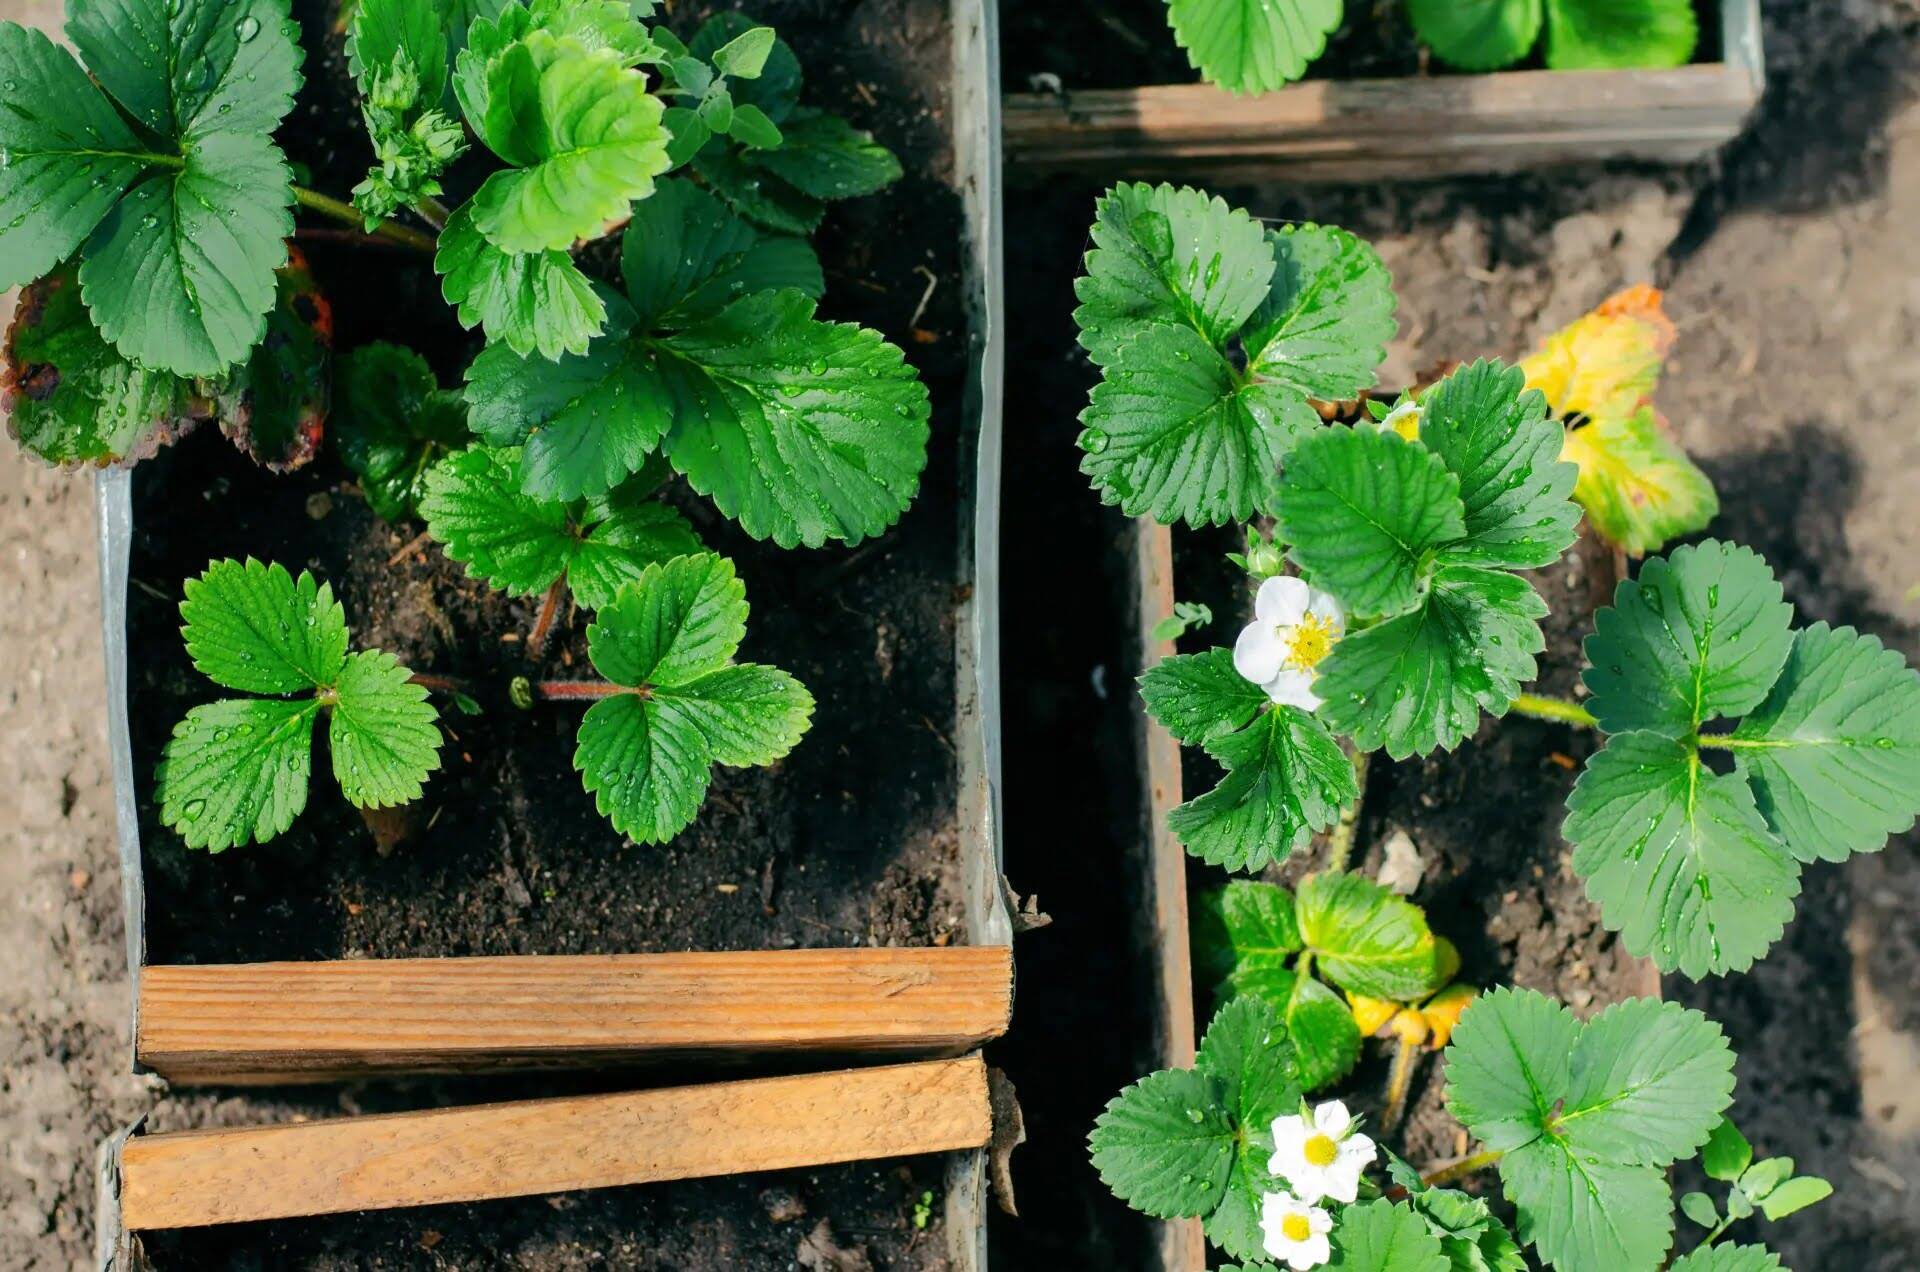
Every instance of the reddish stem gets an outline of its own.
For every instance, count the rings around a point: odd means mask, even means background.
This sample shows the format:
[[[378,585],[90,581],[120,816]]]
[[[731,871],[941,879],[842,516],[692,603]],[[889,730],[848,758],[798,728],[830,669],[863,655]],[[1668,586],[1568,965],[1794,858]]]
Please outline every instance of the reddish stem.
[[[565,574],[555,580],[544,595],[536,620],[527,640],[529,658],[535,660],[541,657],[556,620],[565,586]]]
[[[410,682],[426,688],[431,692],[439,692],[451,694],[471,694],[471,688],[468,682],[457,678],[423,673],[416,673],[410,676]]]
[[[605,681],[571,680],[533,681],[530,686],[534,697],[538,700],[589,700],[607,698],[624,694],[641,692],[633,688]]]

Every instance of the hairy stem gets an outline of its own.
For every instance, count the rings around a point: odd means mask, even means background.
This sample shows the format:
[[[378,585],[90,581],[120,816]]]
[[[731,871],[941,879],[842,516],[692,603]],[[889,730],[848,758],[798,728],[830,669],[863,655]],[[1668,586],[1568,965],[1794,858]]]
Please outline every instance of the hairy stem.
[[[1383,1133],[1390,1133],[1398,1124],[1404,1112],[1407,1097],[1420,1054],[1420,1045],[1401,1036],[1394,1058],[1389,1078],[1386,1104],[1381,1116],[1380,1128]]]
[[[531,696],[536,700],[549,701],[574,700],[595,700],[638,692],[633,688],[604,681],[570,680],[530,681]]]
[[[410,678],[410,683],[417,684],[433,692],[439,692],[451,694],[471,694],[471,687],[469,682],[452,677],[423,673],[415,673]]]
[[[1598,722],[1592,713],[1573,701],[1544,695],[1520,694],[1513,699],[1509,709],[1515,714],[1588,728],[1597,728]]]
[[[1482,1150],[1482,1151],[1425,1173],[1422,1177],[1423,1182],[1430,1186],[1442,1186],[1456,1182],[1494,1165],[1505,1155],[1502,1150]]]
[[[529,657],[536,660],[541,657],[556,620],[565,588],[565,574],[561,575],[550,586],[544,595],[533,627],[529,633],[527,643]]]
[[[356,228],[364,228],[365,219],[349,204],[312,190],[296,185],[292,189],[297,203],[303,207]],[[435,251],[436,241],[432,236],[389,220],[383,220],[367,232],[373,237],[381,238],[431,254]]]
[[[438,200],[430,197],[423,197],[413,205],[415,211],[437,231],[443,229],[450,216],[448,208]]]
[[[1326,869],[1332,873],[1344,870],[1353,852],[1359,820],[1364,801],[1370,764],[1370,753],[1362,752],[1354,755],[1352,760],[1358,792],[1353,804],[1342,811],[1336,824],[1330,833]]]

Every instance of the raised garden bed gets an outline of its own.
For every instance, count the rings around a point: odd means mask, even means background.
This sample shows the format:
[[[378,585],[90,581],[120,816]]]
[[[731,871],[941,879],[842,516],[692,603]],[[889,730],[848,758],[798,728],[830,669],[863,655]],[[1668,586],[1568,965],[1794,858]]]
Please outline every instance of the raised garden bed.
[[[814,238],[828,283],[822,317],[860,323],[900,339],[932,397],[931,442],[916,501],[897,527],[859,547],[792,553],[750,538],[691,493],[676,504],[745,582],[756,622],[743,655],[783,667],[811,686],[820,704],[804,746],[775,768],[719,769],[701,815],[666,847],[635,847],[598,816],[571,763],[580,711],[566,702],[513,706],[510,680],[586,670],[585,618],[565,614],[537,665],[522,642],[539,604],[492,591],[409,527],[376,518],[331,450],[289,476],[263,476],[207,428],[101,485],[102,558],[137,1062],[177,1081],[258,1081],[528,1068],[659,1069],[648,1081],[828,1065],[960,1053],[1004,1030],[1011,1000],[1010,936],[997,865],[995,591],[975,578],[998,554],[997,139],[992,5],[759,6],[803,59],[813,102],[844,111],[898,154],[907,175],[880,195],[844,205]],[[790,1260],[808,1243],[864,1250],[882,1266],[978,1267],[984,1248],[985,1075],[967,1081],[916,1106],[925,1082],[861,1103],[824,1091],[805,1106],[827,1121],[814,1141],[793,1124],[777,1151],[676,1162],[647,1155],[647,1114],[629,1165],[562,1178],[539,1155],[554,1103],[424,1111],[438,1104],[534,1094],[646,1103],[551,1079],[367,1089],[357,1108],[462,1121],[463,1156],[491,1141],[500,1170],[420,1192],[397,1182],[392,1202],[307,1196],[282,1215],[382,1204],[462,1203],[453,1213],[347,1215],[146,1235],[158,1267],[432,1265],[461,1251],[488,1266],[572,1267],[570,1251],[635,1249],[689,1268]],[[335,588],[358,646],[389,650],[415,671],[460,682],[480,714],[444,713],[443,767],[414,806],[366,818],[324,782],[284,835],[219,854],[190,851],[159,820],[154,768],[176,719],[218,692],[192,671],[179,637],[180,588],[212,559],[251,556],[313,571]],[[454,384],[478,343],[456,325],[425,259],[319,235],[303,246],[330,303],[336,348],[405,340]],[[317,185],[344,190],[366,169],[350,137],[359,117],[326,12],[303,12],[307,47],[328,52],[310,71],[285,141]],[[131,1142],[129,1175],[181,1148],[188,1170],[241,1159],[264,1130]],[[794,1166],[818,1169],[566,1197],[556,1205],[480,1199]],[[263,1104],[280,1118],[337,1114],[331,1098],[294,1094]],[[332,1123],[342,1153],[385,1133],[357,1118]],[[129,1226],[172,1227],[179,1216],[129,1200]],[[713,1086],[713,1109],[745,1107],[749,1084]],[[459,1234],[435,1250],[414,1236],[427,1225]],[[417,1168],[431,1178],[438,1137],[427,1134]],[[676,11],[689,28],[725,4]],[[102,1251],[130,1257],[108,1222]],[[948,1129],[916,1134],[923,1111]]]
[[[1098,7],[1120,25],[1098,21],[1091,6],[1066,17],[1030,10],[1009,64],[1009,85],[1029,89],[1036,73],[1059,72],[1060,90],[1011,92],[1005,104],[1009,177],[1019,182],[1074,171],[1102,180],[1162,178],[1227,183],[1281,177],[1291,181],[1358,181],[1497,172],[1603,159],[1686,162],[1710,153],[1739,133],[1764,88],[1758,0],[1718,0],[1704,5],[1700,61],[1674,69],[1574,71],[1525,69],[1475,75],[1427,73],[1411,42],[1396,47],[1355,16],[1368,6],[1351,5],[1347,31],[1304,81],[1258,95],[1236,95],[1193,78],[1157,0]],[[1046,57],[1063,46],[1074,50],[1070,66],[1085,68],[1086,81]]]

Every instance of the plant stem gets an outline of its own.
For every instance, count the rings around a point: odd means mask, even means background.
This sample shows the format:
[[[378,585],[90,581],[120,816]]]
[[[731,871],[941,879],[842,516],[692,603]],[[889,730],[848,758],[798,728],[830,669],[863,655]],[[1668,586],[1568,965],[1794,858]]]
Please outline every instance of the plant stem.
[[[1326,870],[1337,873],[1345,869],[1354,848],[1359,819],[1364,801],[1370,764],[1370,752],[1358,752],[1352,758],[1358,793],[1353,804],[1342,811],[1335,826],[1329,835]]]
[[[306,208],[356,228],[364,228],[364,218],[349,204],[295,184],[292,188],[297,203]],[[436,249],[436,241],[432,236],[385,219],[368,231],[371,236],[381,238],[431,254]]]
[[[1696,734],[1693,739],[1697,746],[1706,748],[1727,749],[1760,749],[1784,747],[1794,745],[1793,743],[1766,739],[1748,739],[1738,738],[1725,734]]]
[[[540,658],[556,620],[565,585],[565,573],[555,579],[542,598],[541,606],[527,640],[528,654],[532,660]]]
[[[1702,1241],[1700,1248],[1704,1249],[1711,1246],[1726,1230],[1736,1219],[1729,1213],[1708,1233]]]
[[[415,211],[437,231],[443,229],[451,214],[446,206],[439,201],[430,197],[423,197],[413,205]]]
[[[1529,717],[1591,728],[1597,728],[1597,719],[1586,709],[1573,701],[1544,695],[1520,694],[1515,697],[1509,707],[1512,712]]]
[[[1420,1045],[1401,1036],[1394,1058],[1388,1083],[1387,1102],[1381,1117],[1380,1130],[1389,1134],[1397,1125],[1403,1113],[1412,1078],[1420,1053]]]
[[[595,700],[639,692],[633,688],[604,681],[570,680],[531,681],[530,686],[533,697],[537,700],[549,701],[568,700]]]
[[[1505,1154],[1500,1150],[1483,1150],[1422,1175],[1423,1182],[1431,1186],[1442,1186],[1465,1178],[1497,1163]]]
[[[469,683],[458,678],[422,673],[414,673],[410,678],[410,683],[417,684],[433,692],[439,692],[451,694],[467,694],[471,691]]]

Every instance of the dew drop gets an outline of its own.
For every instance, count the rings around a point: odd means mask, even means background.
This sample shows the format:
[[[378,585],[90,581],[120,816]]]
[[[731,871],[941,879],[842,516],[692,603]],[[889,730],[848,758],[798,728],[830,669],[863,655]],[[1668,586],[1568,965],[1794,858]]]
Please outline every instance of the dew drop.
[[[194,799],[184,806],[182,812],[184,820],[195,820],[201,815],[205,808],[205,799]]]
[[[1089,453],[1096,454],[1102,453],[1108,447],[1109,437],[1104,431],[1096,429],[1086,429],[1080,439],[1080,446]]]
[[[235,36],[242,43],[248,42],[258,34],[260,27],[259,21],[251,16],[247,16],[235,25]]]

